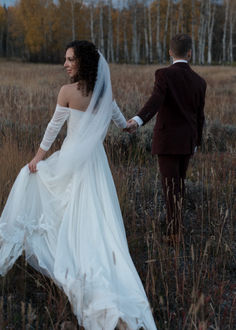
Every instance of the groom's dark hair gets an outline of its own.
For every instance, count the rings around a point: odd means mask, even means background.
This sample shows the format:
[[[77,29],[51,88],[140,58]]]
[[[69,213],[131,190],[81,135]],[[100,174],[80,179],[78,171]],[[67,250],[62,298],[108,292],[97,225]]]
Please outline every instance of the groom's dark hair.
[[[171,39],[170,44],[170,48],[176,57],[184,57],[186,56],[188,51],[192,49],[192,40],[190,36],[186,34],[177,34]]]

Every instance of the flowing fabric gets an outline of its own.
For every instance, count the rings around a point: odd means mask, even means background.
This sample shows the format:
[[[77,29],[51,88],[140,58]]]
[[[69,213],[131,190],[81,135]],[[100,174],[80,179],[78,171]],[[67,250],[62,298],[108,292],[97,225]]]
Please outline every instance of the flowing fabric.
[[[69,108],[62,107],[58,105],[45,133],[41,146],[46,150],[50,147],[65,120],[67,121],[67,135],[60,150],[53,154],[47,159],[38,163],[36,173],[31,174],[27,165],[23,167],[15,181],[0,219],[0,274],[4,276],[24,250],[27,261],[36,269],[53,279],[58,286],[62,288],[68,297],[79,324],[87,330],[113,330],[116,326],[120,329],[127,329],[133,330],[142,327],[147,330],[155,330],[156,328],[148,301],[140,279],[130,256],[122,217],[114,184],[103,145],[103,140],[111,119],[120,127],[125,127],[126,123],[123,116],[112,99],[109,69],[105,59],[100,55],[97,83],[89,107],[85,112]]]

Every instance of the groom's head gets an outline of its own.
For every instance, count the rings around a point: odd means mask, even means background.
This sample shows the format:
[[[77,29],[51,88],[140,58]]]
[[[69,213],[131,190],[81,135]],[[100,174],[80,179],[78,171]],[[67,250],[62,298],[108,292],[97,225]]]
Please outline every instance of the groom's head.
[[[177,34],[171,39],[170,44],[170,48],[169,52],[170,56],[174,58],[175,59],[183,59],[190,60],[192,52],[192,40],[190,36],[186,34]]]

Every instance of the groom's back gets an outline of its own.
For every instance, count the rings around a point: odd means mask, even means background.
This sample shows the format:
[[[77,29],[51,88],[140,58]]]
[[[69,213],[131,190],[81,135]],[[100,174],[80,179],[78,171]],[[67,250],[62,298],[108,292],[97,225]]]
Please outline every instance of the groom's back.
[[[201,107],[203,102],[204,102],[206,85],[205,81],[198,74],[192,70],[188,64],[180,62],[170,66],[170,67],[162,69],[166,78],[166,96],[162,106],[159,112],[159,120],[163,119],[167,127],[170,126],[170,127],[180,125],[190,125],[190,129],[194,130],[196,128],[196,124],[198,111]]]
[[[169,67],[162,69],[166,79],[166,95],[162,106],[159,111],[154,131],[154,135],[157,134],[157,141],[153,145],[153,149],[157,148],[156,153],[187,153],[185,154],[193,153],[195,146],[200,144],[201,136],[201,131],[204,119],[203,109],[204,105],[206,85],[205,81],[197,73],[193,71],[187,63],[177,62]]]
[[[187,63],[182,62],[178,62],[170,66],[157,70],[155,74],[156,78],[152,96],[142,109],[138,114],[144,123],[148,121],[157,113],[156,122],[154,129],[152,151],[155,154],[192,154],[195,146],[201,143],[202,126],[204,121],[204,116],[203,112],[205,96],[206,84],[203,78],[193,71]]]
[[[192,70],[188,64],[180,62],[178,62],[163,70],[165,71],[167,88],[166,97],[160,110],[156,126],[158,129],[159,124],[166,129],[166,133],[169,131],[164,143],[157,143],[158,153],[193,153],[195,145],[200,143],[199,139],[201,135],[200,129],[204,120],[203,110],[204,104],[206,85],[205,81],[196,73]]]

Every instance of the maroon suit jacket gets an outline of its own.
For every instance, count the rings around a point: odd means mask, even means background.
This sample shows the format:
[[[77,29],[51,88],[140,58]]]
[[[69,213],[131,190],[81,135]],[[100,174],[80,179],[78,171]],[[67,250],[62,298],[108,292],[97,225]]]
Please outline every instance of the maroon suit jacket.
[[[152,95],[144,106],[137,115],[143,120],[143,125],[146,123],[156,114],[156,122],[153,133],[152,154],[193,154],[195,146],[201,146],[202,132],[204,121],[204,111],[206,84],[205,80],[192,70],[187,63],[178,62],[168,67],[157,70],[155,74],[156,78]]]

